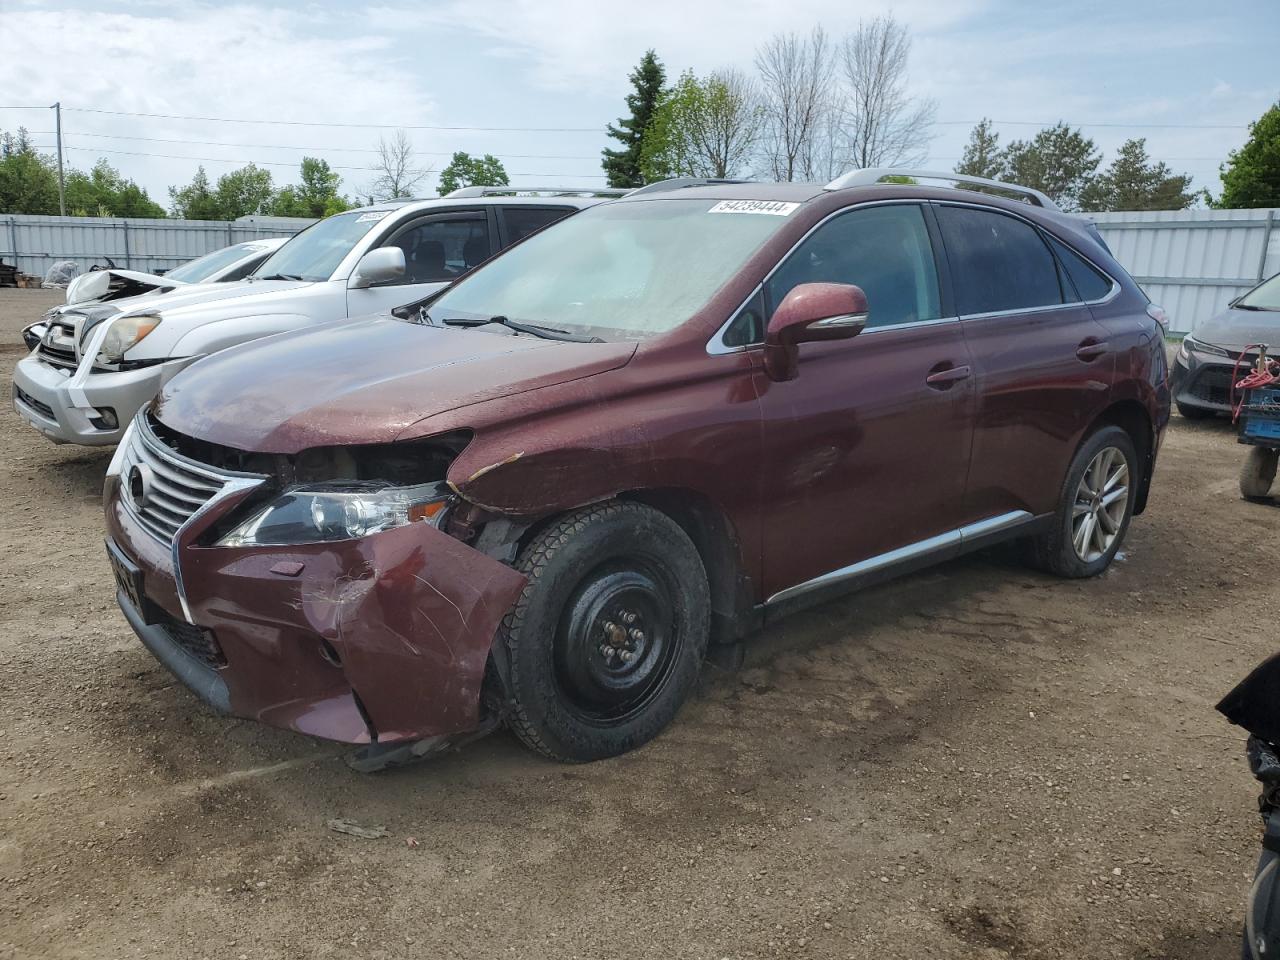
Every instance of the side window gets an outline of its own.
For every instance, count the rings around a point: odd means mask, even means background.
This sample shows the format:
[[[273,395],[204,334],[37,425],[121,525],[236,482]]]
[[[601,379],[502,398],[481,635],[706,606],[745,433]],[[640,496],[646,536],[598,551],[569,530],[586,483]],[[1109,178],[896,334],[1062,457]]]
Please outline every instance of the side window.
[[[763,342],[765,331],[764,291],[760,290],[742,307],[722,337],[723,344],[728,347],[737,347]]]
[[[1107,296],[1112,286],[1112,281],[1079,255],[1055,238],[1050,237],[1050,243],[1056,253],[1079,297],[1085,301],[1099,300]]]
[[[491,250],[487,219],[483,213],[470,213],[457,216],[435,216],[410,226],[394,235],[386,245],[400,247],[405,253],[406,271],[403,283],[413,284],[454,280],[490,256]]]
[[[1000,213],[965,207],[938,205],[937,210],[939,222],[950,263],[959,313],[966,315],[1025,309],[1062,304],[1064,299],[1055,258],[1035,228],[1023,221]]]
[[[508,243],[512,244],[573,212],[575,208],[563,207],[527,207],[501,206],[498,213],[502,217]]]
[[[810,282],[837,282],[855,284],[862,288],[869,304],[869,327],[880,327],[940,318],[939,288],[933,251],[921,208],[913,204],[895,204],[853,210],[828,221],[802,242],[766,283],[766,306],[771,312],[795,285]]]

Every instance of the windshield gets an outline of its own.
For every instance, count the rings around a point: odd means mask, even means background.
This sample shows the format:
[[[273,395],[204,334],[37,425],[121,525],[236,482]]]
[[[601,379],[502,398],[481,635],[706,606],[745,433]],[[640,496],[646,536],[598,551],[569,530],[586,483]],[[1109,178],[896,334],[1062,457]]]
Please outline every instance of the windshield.
[[[1280,274],[1277,274],[1245,295],[1235,304],[1238,308],[1273,311],[1280,311]]]
[[[335,269],[361,238],[387,216],[390,211],[368,211],[339,214],[323,219],[299,233],[268,258],[255,272],[255,277],[266,278],[281,277],[314,281],[327,281]]]
[[[242,243],[227,247],[188,262],[166,273],[167,278],[189,283],[198,283],[234,264],[253,252],[255,245],[251,243]]]
[[[603,204],[589,209],[538,233],[450,288],[428,308],[432,319],[441,322],[502,316],[515,321],[608,340],[639,340],[665,333],[679,326],[706,303],[764,241],[786,223],[786,216],[761,212],[764,208],[792,212],[796,205],[714,200],[667,199]]]

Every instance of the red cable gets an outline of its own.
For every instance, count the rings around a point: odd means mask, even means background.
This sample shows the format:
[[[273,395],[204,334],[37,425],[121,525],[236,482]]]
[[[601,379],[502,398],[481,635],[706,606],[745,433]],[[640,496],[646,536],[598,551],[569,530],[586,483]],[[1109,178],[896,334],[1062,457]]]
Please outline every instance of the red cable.
[[[1241,361],[1247,357],[1249,350],[1254,348],[1265,349],[1265,344],[1255,343],[1246,346],[1239,354],[1233,366],[1229,395],[1229,404],[1232,408],[1232,423],[1236,422],[1244,402],[1244,391],[1266,387],[1280,379],[1280,362],[1263,356],[1266,363],[1266,370],[1255,370],[1237,382],[1236,377]],[[1234,403],[1234,394],[1237,389],[1242,390],[1240,403]]]

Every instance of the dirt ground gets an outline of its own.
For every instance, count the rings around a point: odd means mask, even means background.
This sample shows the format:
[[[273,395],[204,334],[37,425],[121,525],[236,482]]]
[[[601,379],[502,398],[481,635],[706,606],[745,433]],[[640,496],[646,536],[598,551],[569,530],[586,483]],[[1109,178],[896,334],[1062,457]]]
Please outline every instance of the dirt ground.
[[[1197,958],[1238,956],[1239,920],[1257,845],[1256,792],[1243,757],[1243,737],[1211,709],[1218,697],[1277,644],[1256,625],[1280,599],[1263,543],[1280,529],[1280,511],[1240,501],[1235,478],[1242,454],[1227,423],[1172,423],[1146,513],[1133,523],[1123,560],[1098,581],[1064,583],[1022,570],[1000,553],[980,554],[803,614],[755,639],[739,674],[713,677],[665,735],[632,755],[587,766],[560,766],[532,756],[503,732],[429,764],[373,777],[350,772],[336,746],[212,714],[139,645],[116,608],[102,544],[99,490],[110,452],[49,445],[5,406],[0,415],[0,957],[120,958],[473,957]],[[56,300],[48,292],[0,291],[0,351],[4,381],[21,353],[19,328]],[[367,841],[327,828],[338,816],[385,827],[391,836]]]

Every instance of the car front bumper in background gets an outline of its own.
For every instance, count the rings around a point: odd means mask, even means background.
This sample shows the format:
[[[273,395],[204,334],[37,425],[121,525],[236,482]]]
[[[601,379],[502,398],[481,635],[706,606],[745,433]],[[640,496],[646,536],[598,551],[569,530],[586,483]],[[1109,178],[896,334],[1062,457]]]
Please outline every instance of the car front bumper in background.
[[[1233,369],[1238,379],[1249,372],[1250,359],[1243,360],[1237,365],[1234,358],[1208,355],[1180,349],[1171,366],[1170,385],[1173,400],[1179,405],[1227,413],[1231,411],[1230,403]]]
[[[19,361],[13,373],[13,407],[19,415],[53,442],[89,445],[108,445],[117,443],[138,410],[148,402],[171,377],[191,363],[195,358],[176,359],[130,371],[116,372],[93,372],[81,377],[78,386],[73,372],[49,364],[34,353]],[[108,426],[102,415],[108,411],[115,417],[116,427]]]
[[[347,541],[286,547],[224,548],[193,545],[212,518],[201,518],[179,534],[176,550],[142,528],[121,498],[118,477],[108,477],[105,494],[108,544],[136,568],[137,590],[117,588],[117,600],[139,638],[173,674],[217,710],[307,734],[354,744],[402,742],[471,731],[481,724],[481,690],[494,633],[527,581],[523,575],[422,522]],[[174,559],[181,563],[181,589],[194,624],[185,619]]]

